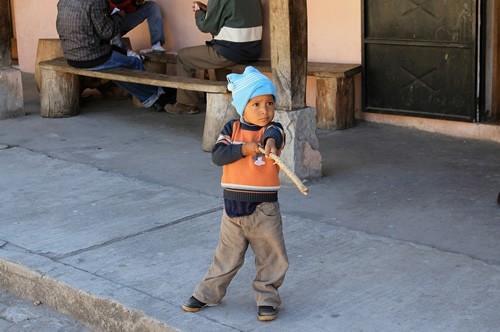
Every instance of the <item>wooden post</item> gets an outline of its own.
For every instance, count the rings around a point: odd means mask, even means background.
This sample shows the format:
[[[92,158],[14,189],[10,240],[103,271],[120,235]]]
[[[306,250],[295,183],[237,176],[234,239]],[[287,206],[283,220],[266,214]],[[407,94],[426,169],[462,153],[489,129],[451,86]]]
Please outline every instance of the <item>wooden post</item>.
[[[0,67],[11,67],[12,63],[11,55],[10,50],[10,45],[13,34],[12,33],[12,29],[10,7],[10,0],[0,0]]]
[[[277,109],[284,110],[300,109],[305,107],[306,93],[307,65],[307,0],[270,0],[271,60],[273,79],[278,95],[278,100]]]
[[[10,0],[0,0],[0,119],[4,119],[24,115],[24,105],[21,72],[20,70],[12,67],[11,47],[10,47],[13,35],[11,13]]]
[[[71,74],[43,68],[41,68],[41,84],[40,91],[41,113],[42,117],[54,118],[69,117],[79,114],[80,80],[78,75]]]
[[[321,157],[319,153],[319,145],[316,135],[316,109],[307,108],[305,103],[307,76],[307,0],[270,0],[271,62],[273,81],[276,87],[278,96],[275,119],[283,124],[286,129],[287,142],[281,156],[284,162],[300,179],[311,178],[317,178],[321,176]],[[286,177],[280,176],[281,181],[287,181]]]

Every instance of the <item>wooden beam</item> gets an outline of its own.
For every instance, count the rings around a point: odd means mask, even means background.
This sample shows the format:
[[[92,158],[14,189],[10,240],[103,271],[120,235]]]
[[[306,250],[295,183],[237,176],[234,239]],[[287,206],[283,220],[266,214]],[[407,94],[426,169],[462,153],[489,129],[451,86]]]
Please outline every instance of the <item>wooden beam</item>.
[[[10,51],[10,47],[12,36],[13,36],[12,31],[11,15],[10,8],[10,0],[0,0],[0,67],[11,67],[12,61]]]
[[[278,101],[277,108],[281,110],[288,110],[301,109],[305,107],[306,93],[307,67],[307,0],[270,0],[271,61],[273,80],[276,86],[278,97]]]
[[[492,84],[491,91],[492,95],[491,108],[492,113],[491,116],[491,120],[496,121],[500,121],[500,43],[498,39],[500,36],[500,0],[494,0],[493,25],[493,34],[492,38],[493,42],[492,49],[493,54],[492,63]]]

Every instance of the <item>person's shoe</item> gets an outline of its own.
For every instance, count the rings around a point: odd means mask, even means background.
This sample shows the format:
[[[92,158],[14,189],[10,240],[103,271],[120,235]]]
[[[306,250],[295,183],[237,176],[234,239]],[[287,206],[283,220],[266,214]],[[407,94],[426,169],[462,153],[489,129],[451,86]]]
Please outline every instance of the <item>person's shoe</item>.
[[[155,102],[152,107],[155,112],[165,112],[164,105],[163,107],[160,103],[156,102]]]
[[[144,49],[140,51],[140,54],[148,54],[154,52],[165,52],[165,49],[161,46],[160,42],[155,43],[157,44],[152,45],[152,47],[147,49]]]
[[[136,57],[142,61],[144,61],[145,58],[141,55],[137,54],[136,52],[131,50],[127,50],[127,56],[132,57]]]
[[[177,102],[174,104],[169,104],[165,105],[165,110],[167,113],[174,114],[187,114],[191,115],[199,113],[199,110],[197,106],[193,105],[187,105]]]
[[[258,319],[261,321],[271,321],[276,319],[278,315],[278,309],[277,307],[269,306],[259,306],[258,309]]]
[[[198,312],[208,305],[207,304],[198,300],[193,296],[192,296],[181,306],[184,311],[189,312]]]
[[[166,94],[168,93],[162,93],[155,102],[152,107],[157,112],[165,112],[165,110],[164,108],[168,103],[170,99],[169,95]]]
[[[154,51],[150,48],[148,49],[144,49],[140,50],[140,54],[143,55],[145,55],[153,52]]]
[[[152,45],[151,49],[154,51],[163,52],[165,52],[165,50],[162,46],[160,42],[155,43],[157,44]]]

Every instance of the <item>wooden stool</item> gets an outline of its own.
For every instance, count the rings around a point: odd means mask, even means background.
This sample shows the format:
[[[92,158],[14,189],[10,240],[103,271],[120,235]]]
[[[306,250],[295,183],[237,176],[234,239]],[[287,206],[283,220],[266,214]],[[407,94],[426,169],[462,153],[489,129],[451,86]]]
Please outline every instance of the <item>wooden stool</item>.
[[[42,61],[49,60],[63,56],[63,52],[61,46],[60,39],[39,39],[38,44],[35,63],[35,78],[36,84],[38,91],[40,91],[41,77],[41,71],[38,64]]]

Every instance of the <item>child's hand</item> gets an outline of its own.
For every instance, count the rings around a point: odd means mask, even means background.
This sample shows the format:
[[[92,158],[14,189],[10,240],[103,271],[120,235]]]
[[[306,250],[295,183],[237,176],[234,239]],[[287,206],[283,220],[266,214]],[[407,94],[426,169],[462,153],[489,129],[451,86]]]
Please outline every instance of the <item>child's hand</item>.
[[[244,143],[242,146],[241,150],[242,154],[244,157],[249,156],[255,156],[261,153],[259,150],[259,144],[256,142],[251,142],[247,143]]]
[[[266,141],[265,148],[264,146],[265,154],[266,158],[270,158],[270,153],[274,153],[275,155],[279,156],[279,151],[276,146],[276,142],[274,138],[268,138]]]

